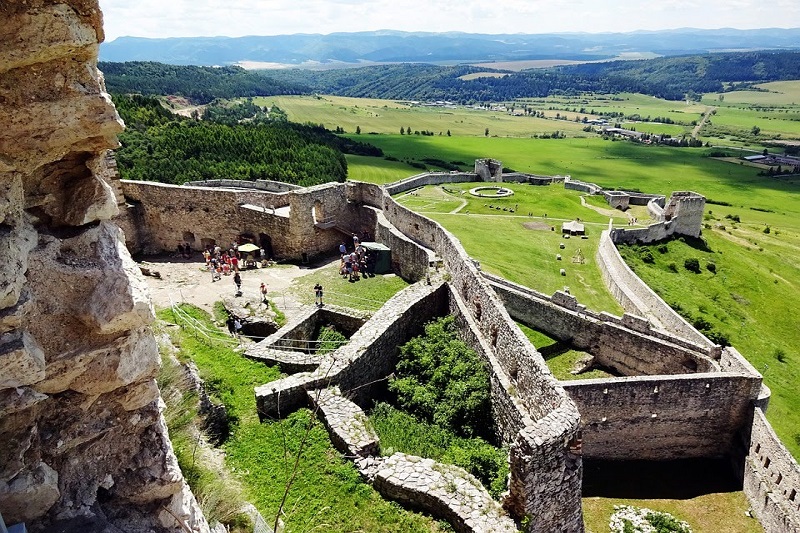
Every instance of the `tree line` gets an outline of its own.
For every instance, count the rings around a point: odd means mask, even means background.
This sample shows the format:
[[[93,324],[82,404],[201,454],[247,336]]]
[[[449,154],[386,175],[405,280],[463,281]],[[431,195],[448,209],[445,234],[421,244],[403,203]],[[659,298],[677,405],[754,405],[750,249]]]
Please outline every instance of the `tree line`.
[[[448,100],[463,104],[506,101],[529,97],[544,97],[554,95],[576,95],[587,92],[602,93],[637,92],[671,100],[697,97],[702,93],[727,91],[734,84],[800,79],[800,51],[757,51],[668,57],[646,60],[591,63],[517,72],[507,72],[505,76],[462,79],[464,75],[488,70],[471,66],[443,66],[412,64],[388,65],[321,71],[294,69],[279,71],[265,71],[265,75],[288,84],[308,87],[315,92],[345,96],[413,100]]]
[[[139,95],[113,95],[114,102],[127,127],[120,137],[121,147],[115,152],[121,178],[179,184],[189,181],[212,179],[267,179],[307,186],[333,181],[345,181],[347,174],[347,165],[343,152],[382,156],[382,152],[373,146],[337,136],[318,126],[294,124],[283,120],[242,123],[219,123],[207,120],[195,120],[174,115],[163,107],[156,98]]]
[[[98,67],[104,74],[107,89],[110,93],[157,95],[181,95],[196,104],[206,104],[216,98],[226,98],[283,95],[288,94],[308,94],[308,88],[276,80],[267,75],[254,73],[237,66],[214,67],[200,66],[179,66],[153,62],[134,61],[121,63],[107,62],[99,62]]]

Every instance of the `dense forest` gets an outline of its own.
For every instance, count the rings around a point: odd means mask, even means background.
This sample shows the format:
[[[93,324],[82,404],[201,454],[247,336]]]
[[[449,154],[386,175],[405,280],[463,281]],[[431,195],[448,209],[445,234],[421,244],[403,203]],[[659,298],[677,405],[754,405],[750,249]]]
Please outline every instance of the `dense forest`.
[[[800,51],[760,51],[665,57],[648,60],[601,62],[507,73],[504,77],[482,77],[466,80],[460,77],[489,70],[473,66],[442,66],[408,63],[321,71],[296,69],[249,72],[237,67],[186,67],[138,62],[101,64],[109,91],[118,93],[171,94],[183,95],[197,103],[207,103],[213,99],[261,95],[318,93],[345,96],[411,100],[448,100],[460,103],[494,102],[559,94],[636,92],[673,100],[678,100],[708,92],[723,92],[738,84],[793,79],[800,79]]]
[[[301,94],[308,93],[309,89],[277,81],[266,75],[253,73],[237,66],[218,67],[178,66],[152,62],[135,61],[122,63],[99,63],[98,67],[104,74],[107,88],[111,93],[157,95],[178,95],[186,97],[196,104],[205,104],[216,98],[228,98],[252,96],[268,96],[280,94]]]
[[[463,103],[508,101],[526,97],[542,97],[558,94],[637,92],[673,100],[678,100],[705,92],[721,92],[730,88],[730,84],[800,79],[800,51],[761,51],[755,52],[727,53],[658,58],[649,60],[602,62],[509,73],[502,77],[486,77],[469,80],[460,79],[463,75],[486,70],[477,67],[463,66],[444,67],[431,65],[405,64],[322,71],[298,70],[266,71],[272,78],[289,84],[306,86],[319,93],[358,97],[423,100],[447,100]]]
[[[174,115],[164,108],[156,98],[138,95],[113,95],[114,102],[128,129],[120,135],[121,148],[115,153],[121,177],[125,179],[145,180],[179,184],[189,181],[207,179],[268,179],[306,186],[333,181],[345,181],[348,167],[342,151],[370,155],[382,155],[380,150],[370,145],[338,137],[318,126],[299,125],[280,120],[241,124],[234,124],[192,120]]]

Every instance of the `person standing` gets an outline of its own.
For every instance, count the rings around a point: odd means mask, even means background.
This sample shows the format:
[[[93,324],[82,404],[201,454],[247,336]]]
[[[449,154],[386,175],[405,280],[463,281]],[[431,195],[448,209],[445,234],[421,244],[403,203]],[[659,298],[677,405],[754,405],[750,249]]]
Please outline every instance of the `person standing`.
[[[262,298],[262,302],[266,304],[267,303],[268,303],[267,295],[268,291],[267,286],[262,282],[260,286],[260,291]]]
[[[342,257],[347,253],[346,246],[344,242],[342,242],[339,246],[339,252],[341,257]]]
[[[241,295],[241,286],[242,280],[239,272],[237,271],[234,276],[233,280],[236,286],[237,291],[237,295]]]
[[[316,283],[314,287],[315,293],[315,304],[320,307],[324,305],[323,302],[323,287],[318,283]]]

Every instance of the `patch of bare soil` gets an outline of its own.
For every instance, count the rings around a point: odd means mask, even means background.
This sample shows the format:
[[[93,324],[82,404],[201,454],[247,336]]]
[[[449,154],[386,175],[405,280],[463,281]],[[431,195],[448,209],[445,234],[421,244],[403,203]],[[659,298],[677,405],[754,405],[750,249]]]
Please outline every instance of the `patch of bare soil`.
[[[159,278],[152,275],[145,276],[152,302],[156,308],[164,308],[180,302],[191,303],[211,313],[215,302],[234,297],[236,290],[232,274],[217,281],[212,281],[212,276],[198,252],[193,258],[187,259],[171,255],[151,256],[137,263],[152,273],[158,272]],[[293,313],[303,308],[289,293],[288,288],[295,279],[315,272],[328,265],[330,260],[314,265],[276,265],[269,267],[245,270],[240,271],[242,282],[242,294],[238,299],[261,302],[260,283],[265,283],[268,289],[268,298],[276,303],[290,320]]]
[[[530,230],[539,231],[551,231],[551,225],[543,222],[523,222],[523,227]]]

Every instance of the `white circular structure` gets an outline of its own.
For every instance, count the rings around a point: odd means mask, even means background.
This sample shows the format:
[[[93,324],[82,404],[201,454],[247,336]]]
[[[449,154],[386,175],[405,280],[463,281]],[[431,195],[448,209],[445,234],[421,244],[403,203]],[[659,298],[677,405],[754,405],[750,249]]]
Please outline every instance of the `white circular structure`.
[[[483,186],[470,189],[469,193],[474,196],[486,198],[502,198],[512,196],[515,192],[512,190],[507,188],[496,186]],[[491,193],[481,191],[492,191]]]

